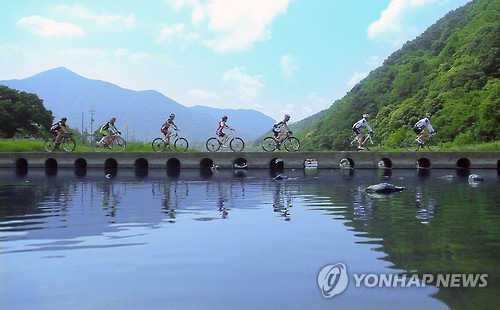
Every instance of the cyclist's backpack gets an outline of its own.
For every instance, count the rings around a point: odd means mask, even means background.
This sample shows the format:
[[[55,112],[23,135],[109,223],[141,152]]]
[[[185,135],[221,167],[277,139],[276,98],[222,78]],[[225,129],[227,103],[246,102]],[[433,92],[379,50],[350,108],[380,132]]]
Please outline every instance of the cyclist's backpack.
[[[50,129],[50,131],[55,131],[59,129],[60,127],[60,125],[58,121],[57,123],[53,124]]]

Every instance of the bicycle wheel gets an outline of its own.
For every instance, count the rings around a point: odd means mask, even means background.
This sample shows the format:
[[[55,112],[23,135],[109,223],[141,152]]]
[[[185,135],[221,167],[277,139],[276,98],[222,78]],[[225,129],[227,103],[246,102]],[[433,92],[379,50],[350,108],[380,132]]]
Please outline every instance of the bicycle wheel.
[[[174,148],[179,152],[183,152],[187,151],[189,144],[187,140],[187,139],[181,137],[176,140],[175,140],[174,144]]]
[[[443,144],[442,140],[439,137],[433,136],[425,140],[425,145],[430,151],[434,152],[438,152],[443,148]]]
[[[355,138],[350,142],[349,149],[351,151],[358,151],[358,142],[357,138]]]
[[[48,152],[53,152],[55,149],[55,141],[53,139],[49,139],[44,142],[44,149]]]
[[[286,150],[290,152],[295,152],[299,150],[300,146],[300,142],[297,138],[293,137],[289,137],[285,139],[283,143],[285,147]]]
[[[208,151],[212,152],[216,152],[220,149],[221,145],[219,140],[213,136],[206,141],[206,147]]]
[[[371,137],[370,140],[366,141],[365,146],[368,151],[371,151],[376,152],[380,150],[382,145],[381,144],[381,140],[376,137]]]
[[[154,152],[162,152],[165,150],[166,146],[166,142],[161,138],[157,138],[153,140],[152,144],[152,148]]]
[[[104,145],[99,143],[100,140],[93,140],[91,143],[91,145],[92,149],[96,152],[102,152],[104,149]]]
[[[237,137],[235,138],[233,138],[230,142],[230,147],[232,151],[236,152],[240,152],[243,150],[244,146],[244,142],[241,138]]]
[[[262,142],[262,148],[267,152],[272,152],[277,148],[277,144],[276,140],[272,137],[266,137]]]
[[[62,144],[61,142],[63,149],[67,152],[71,152],[75,149],[76,145],[76,141],[72,138],[65,138],[64,140],[63,138]]]
[[[111,146],[111,147],[114,151],[118,152],[121,152],[125,150],[126,146],[126,141],[121,137],[117,137],[112,141]]]
[[[415,137],[411,136],[411,137],[406,138],[403,143],[406,150],[410,152],[414,152],[418,150],[421,146],[420,147],[420,143],[415,140]]]

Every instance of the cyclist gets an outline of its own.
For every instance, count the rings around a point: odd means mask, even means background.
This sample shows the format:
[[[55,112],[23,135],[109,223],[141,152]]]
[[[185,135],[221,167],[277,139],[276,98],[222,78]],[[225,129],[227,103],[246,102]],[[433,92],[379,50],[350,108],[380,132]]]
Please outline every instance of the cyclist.
[[[161,131],[164,135],[167,140],[167,145],[169,148],[171,132],[168,127],[172,127],[175,131],[179,130],[179,128],[175,124],[173,121],[175,117],[176,116],[172,113],[162,126],[161,129]]]
[[[218,124],[216,130],[216,135],[220,137],[222,137],[222,146],[225,147],[226,147],[227,135],[222,131],[226,128],[231,130],[235,130],[226,124],[228,118],[225,114],[224,116],[222,116],[221,120]]]
[[[413,128],[415,132],[418,136],[415,140],[419,143],[421,144],[423,139],[425,135],[426,134],[424,129],[422,128],[425,126],[431,134],[437,133],[436,132],[430,122],[430,115],[425,115],[427,116],[421,119],[415,124]]]
[[[109,147],[110,140],[113,133],[116,133],[121,134],[121,132],[115,127],[116,117],[112,116],[109,121],[104,124],[100,129],[100,133],[104,135],[103,139],[101,139],[100,143],[104,142],[107,147]]]
[[[286,114],[285,114],[283,120],[276,123],[273,126],[274,139],[279,143],[280,143],[280,139],[282,135],[283,135],[285,131],[282,129],[285,128],[288,132],[292,133],[289,128],[287,124],[287,123],[290,119],[290,115]]]
[[[368,130],[370,134],[373,134],[374,132],[368,123],[368,118],[370,118],[369,114],[363,114],[362,119],[353,124],[352,129],[356,134],[357,135],[358,143],[358,150],[363,150],[362,144],[365,138],[365,134],[361,132],[360,128],[364,126]]]
[[[63,136],[64,135],[69,134],[69,126],[66,125],[67,117],[62,117],[61,120],[55,123],[51,126],[50,131],[52,133],[56,136],[55,143],[55,148],[58,148]]]

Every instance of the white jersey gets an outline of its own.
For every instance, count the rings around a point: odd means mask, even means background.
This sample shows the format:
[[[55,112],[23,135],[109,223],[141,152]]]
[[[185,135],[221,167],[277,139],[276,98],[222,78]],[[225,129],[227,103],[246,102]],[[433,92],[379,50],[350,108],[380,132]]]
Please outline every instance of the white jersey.
[[[285,121],[281,121],[276,123],[273,125],[273,131],[275,132],[279,132],[281,131],[283,127],[287,126],[286,122]]]
[[[429,119],[428,118],[424,118],[420,120],[415,124],[415,128],[416,127],[420,129],[422,129],[425,125],[429,132],[434,132],[434,130],[431,124]]]
[[[367,128],[370,132],[373,131],[369,125],[366,119],[364,118],[363,118],[352,125],[353,129],[358,129],[363,126]]]

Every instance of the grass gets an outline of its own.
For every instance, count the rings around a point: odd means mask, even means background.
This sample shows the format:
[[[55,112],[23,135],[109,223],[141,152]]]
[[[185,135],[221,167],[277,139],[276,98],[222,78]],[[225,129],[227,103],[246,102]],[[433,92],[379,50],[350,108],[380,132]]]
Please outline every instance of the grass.
[[[0,139],[0,152],[45,152],[43,145],[43,140],[8,139]],[[454,145],[450,143],[445,143],[442,151],[459,152],[490,151],[496,152],[500,150],[500,141],[496,141],[494,142],[460,146]],[[126,152],[152,152],[152,150],[150,142],[146,143],[138,142],[132,142],[127,144]],[[74,152],[93,152],[92,148],[88,145],[82,145],[80,141],[77,141],[77,146]],[[407,152],[404,148],[392,148],[383,146],[381,151]],[[187,152],[197,152],[197,150],[190,147]],[[257,151],[263,151],[260,147]]]
[[[12,139],[0,139],[0,152],[45,152],[44,147],[44,140]],[[133,142],[129,142],[124,152],[152,152],[151,143]],[[93,150],[89,144],[83,144],[79,141],[77,141],[77,145],[74,152],[93,152]],[[196,150],[189,148],[187,152],[194,152],[198,150]],[[168,153],[168,150],[164,151]]]

